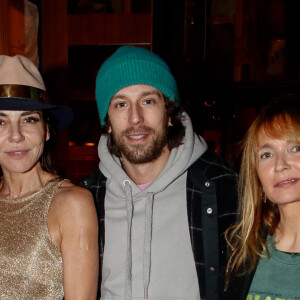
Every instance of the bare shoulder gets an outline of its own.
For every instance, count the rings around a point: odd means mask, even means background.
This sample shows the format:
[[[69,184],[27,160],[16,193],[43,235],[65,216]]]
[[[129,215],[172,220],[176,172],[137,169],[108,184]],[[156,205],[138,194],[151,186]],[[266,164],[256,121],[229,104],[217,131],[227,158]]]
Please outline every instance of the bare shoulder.
[[[86,189],[76,185],[67,180],[64,180],[61,185],[56,194],[56,197],[61,197],[66,200],[70,198],[69,197],[72,199],[76,199],[79,201],[81,200],[79,199],[84,199],[89,198],[87,199],[92,199],[92,195],[91,192]]]
[[[77,186],[70,182],[65,179],[62,184],[56,193],[52,204],[55,211],[60,215],[64,215],[67,211],[69,216],[73,215],[86,217],[88,215],[94,214],[95,210],[95,206],[92,194],[88,190],[81,187]]]

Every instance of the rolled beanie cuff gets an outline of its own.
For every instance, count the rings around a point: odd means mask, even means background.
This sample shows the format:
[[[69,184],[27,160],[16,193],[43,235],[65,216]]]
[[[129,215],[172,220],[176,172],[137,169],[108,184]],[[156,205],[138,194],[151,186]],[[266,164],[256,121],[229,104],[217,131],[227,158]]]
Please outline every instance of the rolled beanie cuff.
[[[96,81],[96,100],[100,117],[101,125],[105,125],[105,119],[111,99],[117,92],[123,88],[131,85],[142,84],[153,86],[161,92],[172,101],[175,101],[176,105],[179,105],[179,95],[175,78],[173,76],[167,66],[162,64],[145,59],[140,59],[134,58],[121,60],[108,64],[108,66],[104,63],[100,69]]]

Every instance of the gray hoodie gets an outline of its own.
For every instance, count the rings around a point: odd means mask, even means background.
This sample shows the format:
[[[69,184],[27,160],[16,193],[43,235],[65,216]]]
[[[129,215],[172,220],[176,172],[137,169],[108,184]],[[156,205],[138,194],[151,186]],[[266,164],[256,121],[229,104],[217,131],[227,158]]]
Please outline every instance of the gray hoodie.
[[[187,114],[183,113],[183,123],[185,127],[185,136],[182,145],[172,150],[168,160],[162,171],[145,190],[140,190],[136,184],[129,178],[122,168],[119,158],[111,155],[107,147],[107,136],[102,136],[99,143],[100,169],[107,179],[106,184],[105,211],[105,245],[103,263],[101,291],[101,300],[145,299],[166,300],[177,299],[196,300],[200,299],[199,289],[189,234],[186,201],[186,179],[188,167],[196,161],[207,149],[205,141],[194,133],[190,119]]]

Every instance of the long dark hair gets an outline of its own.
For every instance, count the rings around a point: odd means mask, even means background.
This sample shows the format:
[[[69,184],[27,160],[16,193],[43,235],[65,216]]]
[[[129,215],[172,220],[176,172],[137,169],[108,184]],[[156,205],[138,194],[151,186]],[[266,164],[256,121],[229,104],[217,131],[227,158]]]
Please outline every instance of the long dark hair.
[[[49,133],[50,133],[50,137],[48,141],[45,141],[44,146],[44,150],[40,158],[40,163],[43,170],[52,174],[60,176],[62,172],[58,165],[57,160],[56,158],[55,160],[55,155],[56,151],[55,151],[57,139],[57,122],[53,115],[52,115],[50,111],[46,110],[44,110],[42,116],[43,116],[43,120],[48,127]]]

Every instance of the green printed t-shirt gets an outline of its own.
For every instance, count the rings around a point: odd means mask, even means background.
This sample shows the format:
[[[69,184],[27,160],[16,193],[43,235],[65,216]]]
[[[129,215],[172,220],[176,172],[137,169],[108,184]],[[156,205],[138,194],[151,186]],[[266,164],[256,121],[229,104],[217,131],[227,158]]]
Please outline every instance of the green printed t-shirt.
[[[261,258],[257,267],[249,292],[246,300],[300,300],[300,253],[292,254],[282,252],[276,249],[274,245],[274,241],[272,237],[268,237],[267,242],[268,249],[270,254],[270,258]]]

